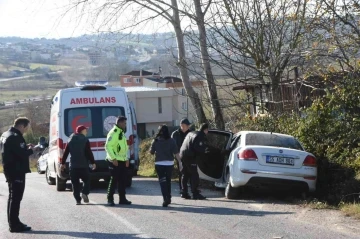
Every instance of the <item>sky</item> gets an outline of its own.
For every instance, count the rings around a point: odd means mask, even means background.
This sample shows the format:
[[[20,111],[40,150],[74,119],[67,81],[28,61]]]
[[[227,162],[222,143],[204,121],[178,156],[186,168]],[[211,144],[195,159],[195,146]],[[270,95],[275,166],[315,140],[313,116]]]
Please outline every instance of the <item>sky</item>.
[[[0,0],[0,37],[11,36],[16,36],[30,38],[60,38],[80,35],[86,33],[86,29],[82,28],[74,32],[76,29],[75,25],[65,19],[59,25],[59,21],[61,14],[64,10],[66,1],[60,0],[61,1],[49,0]]]
[[[82,22],[77,21],[77,15],[72,12],[64,17],[63,15],[68,8],[69,10],[69,2],[72,0],[0,0],[0,37],[16,36],[26,38],[61,38],[76,37],[85,34],[91,34],[96,32],[95,29],[88,19],[83,18]],[[151,33],[155,31],[154,28],[148,26],[144,29],[139,29],[145,33]],[[168,31],[169,27],[164,27],[160,32]],[[155,30],[159,33],[159,28]]]

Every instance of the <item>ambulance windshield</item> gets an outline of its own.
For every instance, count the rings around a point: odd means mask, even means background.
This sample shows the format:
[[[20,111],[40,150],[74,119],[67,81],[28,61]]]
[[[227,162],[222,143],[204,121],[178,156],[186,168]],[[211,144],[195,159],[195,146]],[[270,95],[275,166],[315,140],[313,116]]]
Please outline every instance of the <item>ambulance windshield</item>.
[[[124,107],[116,107],[112,106],[110,107],[86,107],[66,109],[65,114],[64,123],[65,135],[69,137],[75,130],[78,125],[83,125],[89,128],[87,138],[105,138],[110,129],[115,125],[116,118],[121,115],[125,115]]]

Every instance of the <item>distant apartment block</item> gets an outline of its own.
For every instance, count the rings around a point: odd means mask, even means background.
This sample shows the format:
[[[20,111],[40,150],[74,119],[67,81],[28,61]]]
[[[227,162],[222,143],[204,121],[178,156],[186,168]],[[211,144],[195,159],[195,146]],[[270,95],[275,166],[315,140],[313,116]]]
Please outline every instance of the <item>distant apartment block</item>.
[[[103,55],[101,51],[99,50],[91,50],[88,52],[89,60],[90,64],[93,65],[100,65],[101,61],[103,57]]]

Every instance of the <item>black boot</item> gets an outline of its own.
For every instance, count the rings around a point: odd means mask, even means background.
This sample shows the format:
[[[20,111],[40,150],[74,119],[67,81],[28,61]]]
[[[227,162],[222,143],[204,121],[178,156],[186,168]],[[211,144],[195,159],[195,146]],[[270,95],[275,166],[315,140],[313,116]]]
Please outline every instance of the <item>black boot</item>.
[[[132,204],[132,202],[127,200],[128,199],[122,199],[124,200],[120,200],[119,203],[121,205],[128,205]]]
[[[187,199],[191,199],[191,196],[187,193],[182,193],[181,196],[181,198]]]
[[[193,194],[193,199],[196,200],[204,200],[207,198],[199,193],[196,194]]]
[[[11,233],[15,233],[20,232],[30,231],[31,229],[32,228],[23,224],[19,224],[13,227],[10,227],[9,230]]]
[[[162,206],[165,207],[167,207],[170,203],[171,205],[171,199],[172,198],[169,197],[165,198],[163,203]]]

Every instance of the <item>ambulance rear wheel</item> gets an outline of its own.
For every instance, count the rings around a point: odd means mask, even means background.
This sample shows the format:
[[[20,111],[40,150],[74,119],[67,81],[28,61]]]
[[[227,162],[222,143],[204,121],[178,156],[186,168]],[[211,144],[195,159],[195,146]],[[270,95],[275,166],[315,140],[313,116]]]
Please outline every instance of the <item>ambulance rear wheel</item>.
[[[132,185],[132,175],[129,175],[127,179],[127,182],[126,187],[131,187]]]

